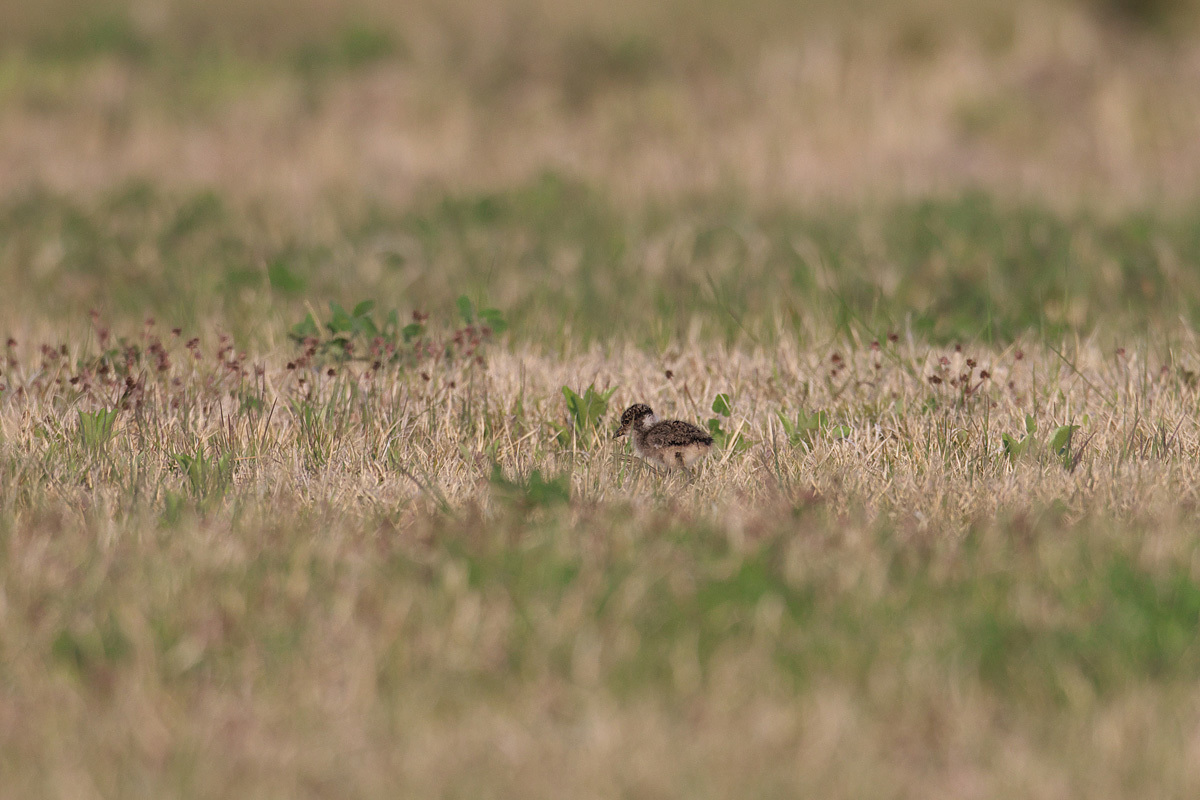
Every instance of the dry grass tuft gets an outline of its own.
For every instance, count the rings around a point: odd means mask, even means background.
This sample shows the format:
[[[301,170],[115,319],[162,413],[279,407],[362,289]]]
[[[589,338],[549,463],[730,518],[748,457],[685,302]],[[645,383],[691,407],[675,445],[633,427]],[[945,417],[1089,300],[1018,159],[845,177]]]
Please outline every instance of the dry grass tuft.
[[[1192,347],[1129,347],[1114,355],[1094,345],[933,348],[909,337],[824,349],[676,346],[656,357],[629,346],[554,354],[529,345],[480,342],[470,358],[432,323],[424,335],[451,343],[450,352],[416,341],[379,365],[322,356],[313,341],[256,358],[146,326],[136,339],[56,348],[10,347],[0,405],[0,523],[5,533],[1,752],[9,786],[22,793],[297,795],[472,792],[553,797],[566,782],[585,795],[818,791],[833,796],[1124,795],[1129,789],[1189,792],[1200,781],[1185,731],[1197,729],[1192,640],[1199,608],[1192,527],[1199,447]],[[637,398],[690,420],[714,417],[747,445],[717,453],[695,479],[657,476],[608,442],[609,412],[596,429],[572,427],[559,387],[616,387],[612,409]],[[715,393],[729,394],[728,419],[708,409]],[[1066,440],[1049,441],[1064,424],[1080,426]]]
[[[497,4],[481,10],[475,2],[404,4],[403,10],[307,0],[304,13],[282,12],[278,3],[175,4],[150,17],[118,2],[110,14],[61,13],[17,25],[34,11],[15,13],[0,85],[0,183],[87,193],[151,174],[183,189],[215,187],[234,196],[270,199],[303,219],[330,193],[365,194],[394,203],[409,202],[430,184],[480,190],[525,181],[549,168],[604,184],[626,201],[679,198],[697,192],[733,189],[766,202],[860,201],[948,192],[983,186],[1011,197],[1038,196],[1068,207],[1190,200],[1200,172],[1196,42],[1188,26],[1173,24],[1174,37],[1133,36],[1076,4],[850,4],[759,2],[733,15],[711,5],[701,14],[689,4],[607,4],[602,15],[573,3]],[[63,19],[75,19],[75,35],[51,36]]]

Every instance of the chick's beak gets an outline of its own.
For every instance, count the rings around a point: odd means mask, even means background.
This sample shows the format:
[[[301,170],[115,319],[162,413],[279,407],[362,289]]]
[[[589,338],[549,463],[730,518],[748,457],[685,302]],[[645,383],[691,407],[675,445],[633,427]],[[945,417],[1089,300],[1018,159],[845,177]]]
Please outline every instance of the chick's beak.
[[[626,434],[628,427],[627,425],[622,425],[613,433],[612,439],[615,440]]]

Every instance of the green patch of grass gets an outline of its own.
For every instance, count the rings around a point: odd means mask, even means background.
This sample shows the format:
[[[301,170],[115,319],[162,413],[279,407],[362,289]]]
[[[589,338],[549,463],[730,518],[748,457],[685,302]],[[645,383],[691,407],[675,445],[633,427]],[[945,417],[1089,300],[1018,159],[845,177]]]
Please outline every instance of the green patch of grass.
[[[575,445],[594,445],[595,441],[604,439],[603,426],[608,409],[609,400],[616,391],[616,386],[603,391],[597,391],[591,384],[579,394],[566,385],[561,388],[566,404],[568,426],[553,424],[558,442],[565,447]]]
[[[100,620],[98,625],[81,625],[77,630],[65,626],[53,640],[50,653],[52,660],[73,670],[82,678],[87,678],[106,668],[116,668],[130,653],[130,644],[116,619],[111,615]]]
[[[705,338],[769,340],[781,330],[829,327],[874,338],[907,325],[928,340],[1005,342],[1027,334],[1056,340],[1069,331],[1090,332],[1101,320],[1112,337],[1181,318],[1200,323],[1200,280],[1180,266],[1200,259],[1195,213],[1133,213],[1107,220],[1084,214],[1065,216],[1034,205],[1002,205],[980,194],[859,211],[751,210],[715,197],[683,206],[619,210],[597,190],[553,174],[511,191],[430,198],[404,210],[375,208],[343,225],[339,242],[253,217],[211,192],[171,198],[147,184],[131,184],[91,205],[40,192],[0,205],[0,271],[25,275],[7,301],[41,307],[43,313],[80,312],[94,304],[191,322],[221,310],[261,332],[264,320],[279,324],[301,308],[370,296],[395,297],[401,309],[455,309],[497,332],[509,325],[517,338],[553,341],[566,326],[584,342],[619,331],[622,338],[659,345],[698,326]],[[491,300],[477,309],[470,297]]]
[[[999,696],[1033,710],[1045,704],[1071,705],[1080,679],[1095,696],[1108,698],[1146,682],[1186,683],[1199,674],[1200,585],[1176,564],[1151,571],[1135,563],[1123,546],[1107,544],[1096,550],[1090,523],[1038,534],[1092,545],[1067,559],[1022,560],[1019,571],[1004,566],[1012,551],[991,549],[986,555],[949,551],[959,568],[948,577],[937,559],[912,554],[884,529],[875,555],[905,563],[882,587],[842,582],[836,560],[822,559],[797,571],[794,549],[782,529],[748,552],[732,552],[720,544],[720,532],[703,525],[667,531],[639,530],[642,546],[626,554],[610,549],[597,560],[563,538],[561,517],[548,517],[524,526],[520,548],[499,546],[497,539],[450,532],[446,539],[446,555],[466,563],[470,586],[483,594],[504,590],[524,618],[551,615],[566,596],[586,610],[585,622],[602,632],[636,631],[638,647],[624,652],[617,648],[606,667],[615,692],[673,692],[675,659],[682,648],[692,648],[701,677],[732,650],[765,648],[778,668],[803,687],[824,674],[867,682],[881,670],[905,670],[905,660],[916,658],[954,682],[977,682]],[[539,650],[561,650],[569,642],[541,639],[520,645]],[[984,534],[999,543],[1012,534],[1001,525]],[[587,523],[605,529],[620,518],[599,516]],[[570,672],[570,661],[559,661],[556,668]]]
[[[975,339],[1004,342],[1029,333],[1055,338],[1070,330],[1091,330],[1101,318],[1128,331],[1180,316],[1195,320],[1200,308],[1173,288],[1190,279],[1174,265],[1200,257],[1193,216],[1135,213],[1108,221],[1088,215],[1065,216],[1034,205],[1005,206],[977,193],[950,200],[904,203],[880,210],[801,213],[780,209],[753,212],[715,198],[675,209],[653,208],[622,215],[596,191],[549,175],[530,186],[505,193],[449,198],[380,227],[406,230],[419,242],[425,263],[455,264],[468,285],[504,284],[519,271],[537,282],[502,294],[518,329],[530,334],[529,321],[560,327],[569,308],[571,327],[585,338],[616,326],[638,339],[658,340],[661,331],[681,333],[697,318],[706,332],[729,339],[770,336],[773,327],[762,320],[824,320],[869,333],[901,328],[909,317],[914,331],[934,340]],[[647,272],[647,253],[668,241],[677,243]]]
[[[114,424],[120,409],[99,409],[93,412],[79,411],[78,436],[80,443],[84,449],[90,452],[96,452],[102,449],[112,437]]]
[[[1200,585],[1176,565],[1156,575],[1135,564],[1127,553],[1117,552],[1090,555],[1070,580],[1047,586],[1049,575],[995,576],[964,582],[951,595],[957,603],[954,651],[1000,694],[1034,703],[1070,701],[1071,681],[1082,680],[1092,692],[1102,695],[1125,691],[1136,681],[1187,681],[1200,672],[1200,649],[1197,645],[1197,627],[1200,623]],[[1061,618],[1052,622],[1026,618],[1016,601],[1031,585],[1038,587],[1049,609],[1059,609]]]
[[[493,468],[491,480],[493,490],[507,503],[524,508],[532,509],[566,504],[570,499],[570,475],[566,474],[545,478],[540,470],[534,470],[527,478],[514,480],[505,477],[498,465]]]
[[[204,502],[214,498],[218,498],[226,492],[232,483],[234,462],[230,452],[218,454],[205,452],[204,448],[198,446],[194,453],[178,453],[173,456],[173,461],[184,478],[192,494],[198,501]]]
[[[31,41],[30,54],[38,60],[63,63],[85,62],[103,56],[115,56],[134,63],[144,62],[153,55],[153,41],[135,26],[130,15],[118,9],[101,9],[66,15],[60,26],[42,31]]]
[[[311,43],[299,48],[293,57],[295,67],[303,76],[316,77],[326,73],[360,69],[389,59],[404,58],[408,49],[391,29],[362,23],[348,23],[329,40]]]
[[[1169,33],[1181,23],[1186,22],[1190,17],[1194,19],[1195,7],[1186,0],[1089,0],[1087,5],[1101,16],[1140,31],[1151,31],[1159,33]]]

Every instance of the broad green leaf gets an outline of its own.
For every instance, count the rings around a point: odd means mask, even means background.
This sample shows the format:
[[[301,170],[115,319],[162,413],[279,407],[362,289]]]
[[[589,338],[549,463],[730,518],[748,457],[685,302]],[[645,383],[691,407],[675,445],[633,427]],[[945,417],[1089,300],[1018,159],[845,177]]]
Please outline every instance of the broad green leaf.
[[[289,332],[289,336],[298,342],[310,337],[316,337],[320,334],[316,322],[311,313],[306,315],[305,319],[291,328]]]
[[[363,316],[355,318],[355,327],[357,331],[367,337],[372,339],[379,336],[379,330],[373,319],[367,316]]]
[[[573,391],[570,387],[564,385],[562,388],[562,392],[566,400],[569,411],[574,415],[579,407],[580,407],[582,400],[578,394]]]
[[[790,420],[781,412],[776,412],[786,435],[790,439],[794,437],[799,423],[794,423]]]
[[[731,416],[731,407],[729,395],[724,393],[719,393],[714,399],[712,406],[712,411],[722,416],[727,417]]]
[[[1001,435],[1004,452],[1013,460],[1022,455],[1027,448],[1032,437],[1026,437],[1019,440],[1012,436],[1006,433]]]
[[[1056,454],[1062,454],[1069,444],[1074,431],[1078,430],[1079,426],[1075,425],[1063,425],[1056,429],[1049,443],[1049,449]]]
[[[599,393],[595,391],[593,385],[589,385],[582,395],[578,394],[567,386],[562,386],[562,391],[575,428],[581,431],[587,430],[597,427],[607,410],[608,403],[607,399],[611,394],[611,390],[607,393]]]
[[[496,333],[501,333],[508,328],[508,324],[502,312],[494,308],[486,308],[479,311],[479,316],[483,322]]]
[[[456,304],[460,315],[467,325],[474,323],[474,307],[470,299],[466,295],[462,295],[457,298]]]
[[[331,313],[331,317],[327,325],[332,334],[347,333],[354,331],[354,323],[353,319],[340,304],[332,301],[329,304]]]
[[[578,404],[580,428],[591,428],[597,426],[607,410],[607,400],[604,395],[595,391],[593,386],[589,385]]]
[[[281,259],[277,259],[268,266],[268,280],[273,290],[288,294],[296,294],[302,292],[306,287],[306,281],[288,269]]]
[[[551,427],[556,431],[555,438],[562,446],[569,446],[571,442],[571,430],[554,422],[550,422]]]

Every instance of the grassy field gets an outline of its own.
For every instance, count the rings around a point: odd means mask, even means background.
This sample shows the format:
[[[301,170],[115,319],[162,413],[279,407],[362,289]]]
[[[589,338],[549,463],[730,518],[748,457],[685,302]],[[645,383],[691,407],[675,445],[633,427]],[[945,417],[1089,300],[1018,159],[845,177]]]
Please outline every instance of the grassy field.
[[[355,2],[0,2],[0,481],[0,798],[465,797],[1193,798],[1200,790],[1200,201],[1200,32],[1186,1],[747,3]],[[715,452],[694,475],[656,473],[610,438],[622,408],[638,400],[713,431]]]

